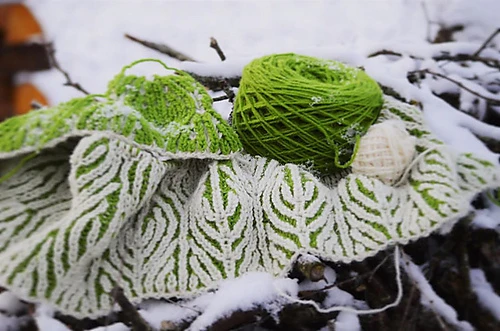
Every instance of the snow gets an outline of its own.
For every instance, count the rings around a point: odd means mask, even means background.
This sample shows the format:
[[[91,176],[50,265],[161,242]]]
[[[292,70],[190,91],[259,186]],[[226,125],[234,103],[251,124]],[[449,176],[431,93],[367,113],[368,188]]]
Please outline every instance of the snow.
[[[39,304],[36,308],[36,312],[34,318],[40,331],[72,331],[62,323],[52,317],[54,314],[54,309],[47,305],[43,304]]]
[[[17,330],[20,326],[20,320],[18,317],[12,316],[7,316],[0,314],[0,331],[13,331]]]
[[[90,331],[128,331],[131,329],[122,323],[116,323],[105,327],[99,327],[89,330]]]
[[[220,287],[213,297],[212,302],[206,309],[190,326],[190,330],[201,330],[209,326],[222,317],[227,316],[232,312],[240,310],[249,310],[263,304],[269,309],[272,304],[281,301],[278,292],[285,292],[292,296],[296,296],[298,292],[298,287],[296,281],[288,278],[282,279],[275,279],[270,274],[263,272],[251,272],[232,280],[227,280],[221,283]]]
[[[470,269],[470,275],[471,285],[474,292],[477,296],[480,305],[484,308],[491,312],[496,319],[500,321],[500,296],[497,295],[494,290],[490,283],[488,282],[484,273],[481,269]]]
[[[38,327],[40,330],[63,331],[72,331],[60,322],[46,315],[40,315],[35,317],[36,322]]]
[[[458,320],[457,312],[440,297],[434,291],[419,267],[411,261],[407,255],[403,254],[403,257],[401,263],[407,274],[421,292],[420,301],[422,305],[435,312],[450,324],[456,327],[457,329],[467,331],[475,329],[467,322]]]
[[[202,313],[213,301],[215,293],[207,293],[192,300],[175,303],[152,302],[141,304],[143,310],[140,310],[140,313],[145,320],[153,327],[160,328],[163,321],[168,321],[174,323],[178,323],[187,320],[193,319]]]
[[[5,313],[14,315],[18,313],[19,313],[25,309],[26,305],[21,302],[13,293],[9,291],[5,291],[1,293],[0,294],[0,311]]]
[[[340,312],[337,317],[335,321],[334,326],[336,331],[356,331],[361,330],[361,327],[359,319],[357,315],[353,313],[347,312]]]
[[[495,203],[491,201],[487,194],[485,199],[487,208],[479,210],[475,210],[474,217],[472,223],[473,228],[493,229],[500,229],[500,206],[496,205]]]
[[[499,2],[495,0],[475,0],[473,1],[461,0],[459,1],[434,1],[438,5],[435,8],[435,16],[437,20],[442,22],[448,26],[452,26],[458,24],[464,24],[467,28],[463,31],[456,34],[457,40],[464,40],[482,42],[485,40],[485,35],[491,34],[493,31],[492,27],[497,28],[499,20],[498,11]],[[496,45],[500,45],[500,34],[493,41]]]

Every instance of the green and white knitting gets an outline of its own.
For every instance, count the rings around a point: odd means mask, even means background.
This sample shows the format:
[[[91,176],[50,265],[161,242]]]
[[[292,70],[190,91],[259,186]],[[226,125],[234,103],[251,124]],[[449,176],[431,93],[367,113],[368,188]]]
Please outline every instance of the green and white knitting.
[[[125,74],[130,67],[144,61],[160,61],[152,60],[140,60],[126,67],[111,82],[105,97],[92,95],[82,98],[78,98],[51,108],[47,108],[9,119],[0,125],[0,157],[5,158],[23,153],[37,152],[45,148],[49,148],[75,137],[88,136],[98,132],[120,139],[149,151],[161,159],[205,158],[216,159],[227,159],[233,153],[242,149],[239,139],[232,129],[212,107],[212,100],[203,87],[186,73],[175,69],[175,75],[156,76],[151,80],[141,77]]]
[[[70,122],[54,135],[62,143],[56,144],[51,139],[43,144],[13,135],[5,123],[0,125],[1,142],[0,167],[5,175],[14,166],[19,168],[0,184],[0,285],[8,288],[24,299],[47,302],[63,312],[80,317],[108,314],[112,302],[108,293],[116,285],[123,287],[127,296],[134,302],[153,297],[187,297],[215,288],[221,280],[252,271],[265,271],[284,277],[298,255],[306,252],[331,261],[359,261],[395,244],[403,244],[426,235],[439,228],[451,224],[469,211],[469,202],[479,191],[499,185],[499,167],[472,155],[455,154],[429,132],[417,108],[386,97],[378,122],[399,120],[415,141],[416,153],[410,168],[395,187],[388,185],[376,178],[358,174],[349,174],[335,183],[327,178],[320,179],[301,166],[237,152],[221,160],[222,151],[202,159],[188,156],[180,145],[164,150],[172,133],[161,131],[170,124],[155,122],[141,113],[140,104],[120,98],[120,92],[112,87],[118,97],[102,103],[115,102],[109,117],[103,116],[99,107],[95,107],[97,115],[87,115],[97,123],[79,139],[63,139],[75,126]],[[134,120],[165,139],[150,140],[150,146],[139,138],[139,124],[134,124],[131,131],[120,131],[119,123],[128,122],[133,114]],[[16,126],[27,137],[37,116],[35,112],[25,118],[26,124]],[[68,112],[63,106],[40,113],[43,117]],[[7,133],[20,140],[6,148],[4,138]],[[18,166],[26,153],[38,149],[39,153]],[[95,101],[84,99],[83,115]],[[92,123],[81,119],[75,108],[77,123]],[[231,133],[223,133],[228,137],[236,137]]]

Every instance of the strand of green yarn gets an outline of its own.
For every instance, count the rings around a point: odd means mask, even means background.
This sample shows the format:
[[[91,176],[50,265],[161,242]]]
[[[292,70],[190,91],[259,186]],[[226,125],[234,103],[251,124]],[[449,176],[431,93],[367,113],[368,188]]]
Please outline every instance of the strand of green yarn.
[[[244,68],[239,91],[235,102],[232,121],[246,152],[273,158],[284,163],[307,164],[322,172],[335,172],[349,167],[354,159],[360,138],[377,119],[383,103],[382,92],[378,84],[360,69],[350,67],[339,62],[319,59],[290,53],[270,55],[254,60]]]

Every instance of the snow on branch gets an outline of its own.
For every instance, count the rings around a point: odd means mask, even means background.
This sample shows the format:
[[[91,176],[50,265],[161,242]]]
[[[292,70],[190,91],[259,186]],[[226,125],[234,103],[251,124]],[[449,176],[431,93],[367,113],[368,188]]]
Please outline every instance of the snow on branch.
[[[410,258],[405,254],[403,253],[403,257],[401,263],[407,274],[417,287],[420,290],[421,296],[420,300],[423,305],[435,312],[446,321],[460,330],[468,331],[469,330],[471,331],[475,329],[467,322],[463,321],[459,321],[456,311],[444,301],[441,297],[436,294],[418,266],[412,262]]]

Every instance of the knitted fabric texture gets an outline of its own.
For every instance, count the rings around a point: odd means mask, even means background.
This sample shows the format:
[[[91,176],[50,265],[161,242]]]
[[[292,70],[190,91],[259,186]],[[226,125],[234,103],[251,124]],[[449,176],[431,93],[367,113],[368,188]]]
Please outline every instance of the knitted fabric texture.
[[[416,160],[404,182],[398,187],[388,186],[376,178],[350,173],[330,187],[299,165],[283,164],[271,159],[237,153],[228,160],[194,159],[164,160],[134,141],[98,132],[77,140],[69,140],[52,148],[44,148],[37,156],[25,161],[17,172],[0,184],[0,286],[8,288],[24,299],[47,303],[67,314],[93,317],[109,313],[112,302],[109,293],[114,286],[120,285],[133,303],[152,297],[187,297],[215,288],[220,281],[252,271],[265,271],[277,276],[285,276],[299,254],[309,253],[329,261],[349,262],[362,260],[394,244],[404,244],[454,222],[468,212],[470,200],[480,191],[499,185],[499,167],[470,154],[455,154],[429,132],[418,109],[387,97],[379,121],[400,120],[416,141]],[[23,153],[11,158],[4,152],[0,157],[0,170],[18,165]]]
[[[377,83],[361,70],[347,66],[339,62],[325,60],[294,54],[280,54],[267,56],[255,60],[244,68],[239,91],[235,101],[232,117],[233,124],[241,139],[244,149],[251,154],[269,157],[285,163],[308,164],[325,173],[330,173],[350,166],[355,154],[359,139],[376,120],[382,106],[382,93]]]
[[[391,120],[376,124],[369,128],[368,132],[361,138],[357,154],[352,164],[352,172],[356,174],[362,174],[371,177],[376,177],[386,184],[391,185],[397,182],[403,174],[409,165],[415,153],[415,137],[412,137],[405,129],[404,122],[395,120]]]
[[[89,96],[72,100],[54,107],[37,110],[18,117],[13,117],[0,124],[0,156],[5,158],[23,153],[35,152],[54,146],[63,141],[76,137],[88,136],[99,132],[111,137],[116,137],[130,143],[135,143],[163,159],[196,158],[224,159],[242,148],[235,132],[212,107],[212,100],[203,87],[190,76],[182,71],[176,70],[174,75],[161,76],[155,75],[151,81],[144,78],[125,74],[126,70],[136,63],[124,68],[110,84],[106,97]]]

